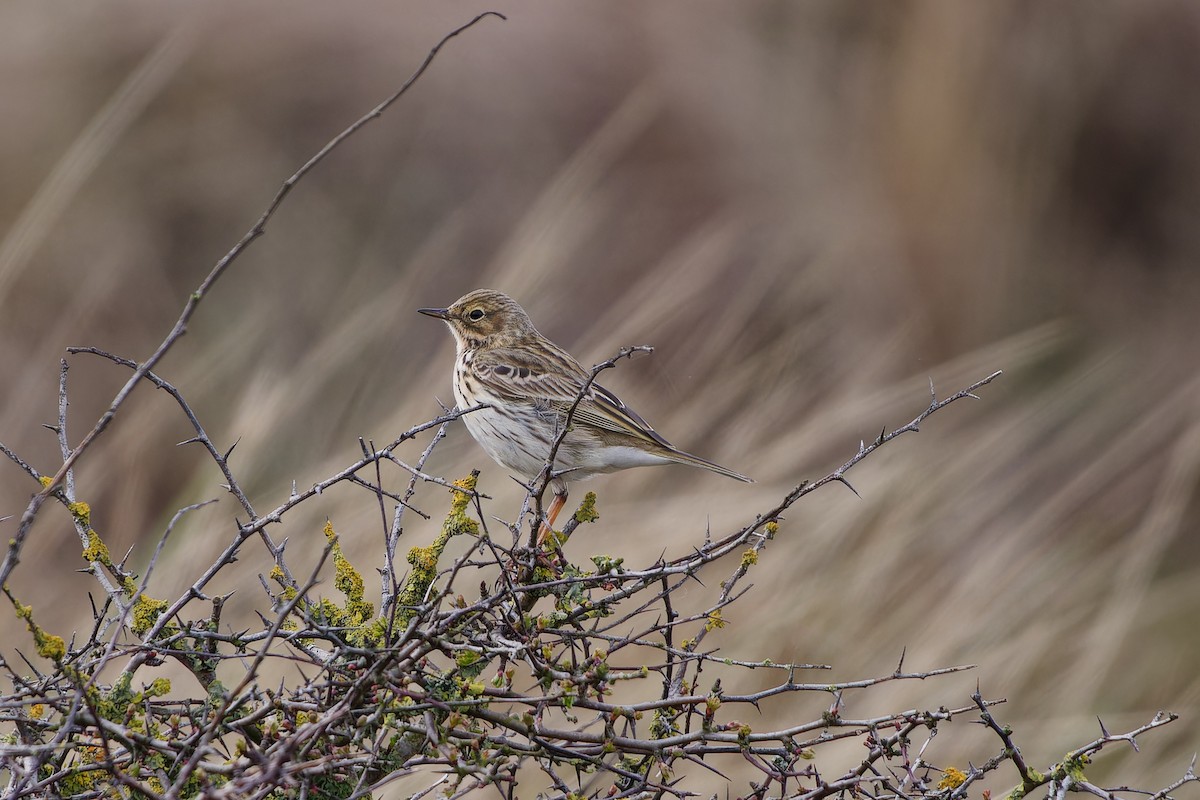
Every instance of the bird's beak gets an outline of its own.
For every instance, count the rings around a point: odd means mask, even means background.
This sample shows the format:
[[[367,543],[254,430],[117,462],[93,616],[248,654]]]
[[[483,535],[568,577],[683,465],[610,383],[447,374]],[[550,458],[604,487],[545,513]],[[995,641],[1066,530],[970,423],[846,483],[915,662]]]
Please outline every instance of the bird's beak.
[[[420,308],[416,310],[422,314],[445,320],[449,320],[449,309],[443,308]]]

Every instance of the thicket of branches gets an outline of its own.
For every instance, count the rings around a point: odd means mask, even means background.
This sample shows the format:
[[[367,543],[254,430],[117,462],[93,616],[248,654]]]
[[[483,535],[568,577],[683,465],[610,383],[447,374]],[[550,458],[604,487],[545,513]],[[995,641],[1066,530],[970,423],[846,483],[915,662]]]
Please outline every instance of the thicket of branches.
[[[902,661],[892,673],[838,681],[820,680],[828,665],[728,659],[716,653],[725,609],[751,591],[747,576],[785,523],[786,510],[826,483],[847,483],[847,471],[947,405],[969,397],[998,376],[996,372],[940,400],[935,393],[913,421],[861,444],[845,463],[818,480],[802,483],[737,529],[715,536],[702,532],[687,554],[635,565],[614,554],[572,562],[571,535],[597,518],[596,497],[590,492],[546,547],[536,544],[549,468],[530,486],[520,509],[491,508],[472,475],[453,481],[426,472],[426,462],[455,419],[476,409],[454,409],[410,429],[383,447],[361,440],[361,458],[268,512],[255,508],[230,464],[231,449],[216,444],[181,392],[154,368],[177,341],[213,285],[264,228],[290,189],[331,150],[400,97],[448,40],[488,15],[483,15],[443,38],[401,90],[335,138],[284,184],[264,214],[191,294],[175,326],[151,356],[140,362],[90,347],[72,348],[62,363],[55,434],[63,462],[44,472],[1,443],[4,454],[39,485],[0,564],[0,585],[30,633],[27,647],[6,642],[0,662],[1,771],[7,797],[367,797],[400,778],[424,780],[415,796],[459,797],[478,790],[505,797],[685,797],[723,777],[729,763],[749,762],[758,776],[748,785],[729,785],[728,796],[820,798],[832,795],[893,798],[981,796],[980,781],[994,773],[1011,776],[1014,798],[1037,790],[1162,798],[1197,777],[1190,769],[1169,786],[1140,791],[1096,786],[1086,778],[1089,761],[1111,746],[1136,746],[1141,735],[1176,719],[1163,712],[1133,730],[1113,732],[1100,725],[1094,741],[1074,743],[1056,763],[1029,764],[995,705],[979,691],[932,709],[905,709],[869,718],[845,717],[841,697],[888,682],[934,678],[969,666],[910,671]],[[157,559],[178,521],[201,503],[177,511],[140,576],[112,554],[91,522],[91,504],[106,502],[75,485],[73,468],[142,382],[164,390],[195,430],[187,444],[205,449],[241,510],[229,522],[227,546],[210,565],[197,565],[189,588],[174,600],[146,594]],[[31,528],[49,499],[62,506],[79,534],[85,566],[104,592],[85,638],[69,642],[38,625],[38,612],[7,589]],[[298,507],[343,482],[356,485],[378,510],[383,534],[377,565],[351,565],[339,547],[336,519],[325,526],[325,553],[312,573],[296,575],[271,530]],[[76,444],[68,431],[68,367],[75,358],[102,358],[131,373],[105,413]],[[260,625],[240,630],[222,619],[224,598],[211,591],[214,578],[250,547],[266,547],[274,567],[263,577]],[[993,745],[968,764],[939,762],[936,733],[979,722],[994,734]],[[407,515],[431,511],[442,492],[449,508],[433,543],[400,552]],[[824,713],[769,730],[754,724],[762,707],[784,708],[811,692],[827,699]],[[836,742],[860,741],[863,751],[848,769],[827,756]],[[153,671],[169,659],[183,666],[196,683],[172,686]],[[767,689],[745,690],[735,676],[765,669],[777,677]],[[724,578],[700,595],[684,592],[703,568]],[[218,669],[231,660],[246,667],[236,684],[219,681]],[[370,566],[382,575],[377,603],[362,576]],[[397,486],[383,476],[382,463],[397,465],[408,477]],[[276,661],[290,665],[282,682],[268,683],[265,674]],[[594,368],[593,376],[641,348],[628,348]],[[470,542],[456,557],[446,547],[456,537]],[[331,582],[341,597],[323,596]]]

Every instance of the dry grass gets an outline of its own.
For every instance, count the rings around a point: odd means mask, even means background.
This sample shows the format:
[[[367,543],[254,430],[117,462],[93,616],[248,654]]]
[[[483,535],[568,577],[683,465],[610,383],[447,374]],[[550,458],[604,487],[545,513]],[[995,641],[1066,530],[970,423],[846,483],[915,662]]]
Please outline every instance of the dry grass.
[[[382,442],[436,412],[435,394],[449,401],[450,336],[413,310],[489,285],[518,297],[544,332],[585,359],[609,357],[621,344],[655,344],[655,355],[623,365],[606,380],[677,444],[759,478],[752,488],[680,469],[631,472],[596,481],[603,521],[570,546],[646,559],[748,518],[800,480],[828,470],[883,427],[904,423],[925,403],[928,377],[947,391],[1000,367],[1007,375],[976,404],[950,408],[917,437],[891,446],[851,476],[863,497],[825,489],[792,514],[720,639],[730,655],[832,663],[840,679],[888,672],[905,648],[912,668],[979,663],[966,677],[848,697],[850,711],[964,702],[975,682],[1012,702],[1000,712],[1037,766],[1094,737],[1098,713],[1113,730],[1142,723],[1163,706],[1186,716],[1135,753],[1107,754],[1092,777],[1158,785],[1178,777],[1200,742],[1198,486],[1200,475],[1200,381],[1197,260],[1200,10],[1182,1],[1113,5],[665,3],[646,9],[601,3],[495,6],[511,16],[453,43],[415,92],[302,183],[271,227],[203,305],[186,339],[158,370],[184,392],[218,442],[240,441],[232,463],[257,507],[267,508],[356,458],[358,435]],[[90,344],[143,359],[170,326],[187,293],[262,210],[280,181],[338,130],[397,86],[441,34],[485,6],[356,5],[351,12],[316,3],[183,5],[113,2],[54,14],[33,3],[1,7],[0,254],[0,439],[49,472],[58,450],[41,423],[53,421],[58,360],[67,345]],[[219,494],[217,470],[197,451],[173,446],[190,434],[170,400],[144,389],[78,470],[79,491],[113,550],[143,560],[175,508]],[[72,573],[77,540],[64,513],[44,511],[12,587],[58,633],[88,625],[89,577]],[[322,517],[334,519],[358,565],[377,564],[382,527],[372,496],[343,489],[282,526],[298,568],[319,549]],[[196,514],[170,545],[150,592],[173,597],[230,537],[230,501]],[[521,491],[457,428],[430,467],[452,477],[478,464],[495,514],[511,518]],[[72,422],[78,436],[127,376],[80,357],[72,360]],[[238,589],[236,614],[258,607],[265,556],[250,549],[219,590]],[[19,514],[34,487],[10,464],[0,490],[0,514]],[[19,624],[1,619],[5,656],[23,641]],[[961,732],[946,759],[980,745]],[[433,527],[411,525],[407,541],[424,544]],[[442,494],[427,490],[422,499],[436,514]]]

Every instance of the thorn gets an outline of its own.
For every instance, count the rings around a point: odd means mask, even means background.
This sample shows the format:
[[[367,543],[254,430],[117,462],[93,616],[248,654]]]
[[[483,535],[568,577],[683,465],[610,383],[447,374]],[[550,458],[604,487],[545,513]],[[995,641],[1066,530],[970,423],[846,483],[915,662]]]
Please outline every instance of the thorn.
[[[906,646],[902,647],[902,651],[896,671],[896,674],[901,674],[903,670],[903,665],[905,660],[906,654]]]
[[[968,392],[963,396],[978,400],[982,399],[977,395],[971,392]]]
[[[235,441],[224,454],[222,458],[227,462],[229,457],[236,447],[240,442],[241,436]]]
[[[1099,725],[1102,735],[1103,739],[1110,739],[1110,733],[1107,729],[1102,720],[1097,715],[1097,721]]]
[[[932,378],[930,375],[929,382],[929,386],[931,397],[931,401],[936,404],[936,395],[934,387],[934,383]]]
[[[60,430],[59,426],[55,425],[47,424],[43,423],[42,427],[53,432],[57,434]]]
[[[861,499],[861,495],[843,476],[839,475],[834,479],[836,480],[844,485],[858,497]]]
[[[886,433],[886,425],[881,430],[880,434],[875,443],[876,447],[882,444],[884,440]]]
[[[190,444],[203,442],[201,438],[197,436],[198,437],[193,437],[183,441],[178,442],[176,446],[184,446]]]

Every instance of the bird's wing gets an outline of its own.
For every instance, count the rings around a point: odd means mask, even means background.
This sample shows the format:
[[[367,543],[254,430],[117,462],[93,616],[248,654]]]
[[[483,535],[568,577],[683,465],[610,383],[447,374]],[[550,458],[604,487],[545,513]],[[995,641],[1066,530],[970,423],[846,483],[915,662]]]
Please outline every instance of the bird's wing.
[[[470,368],[474,376],[488,390],[499,398],[513,402],[569,403],[574,401],[587,378],[587,372],[571,356],[547,351],[532,351],[521,348],[491,348],[477,352],[470,362]]]
[[[586,421],[594,425],[634,436],[641,439],[651,441],[670,450],[676,449],[659,434],[641,417],[614,394],[603,387],[593,383],[591,389],[591,403],[585,408],[582,402],[574,415],[580,418],[580,411],[584,412]]]
[[[563,352],[532,353],[518,348],[494,348],[477,354],[470,365],[477,379],[499,397],[518,402],[544,403],[552,407],[565,417],[590,375],[574,358]],[[671,449],[675,449],[642,418],[613,393],[593,382],[588,393],[576,408],[572,418],[573,422],[621,433]]]

